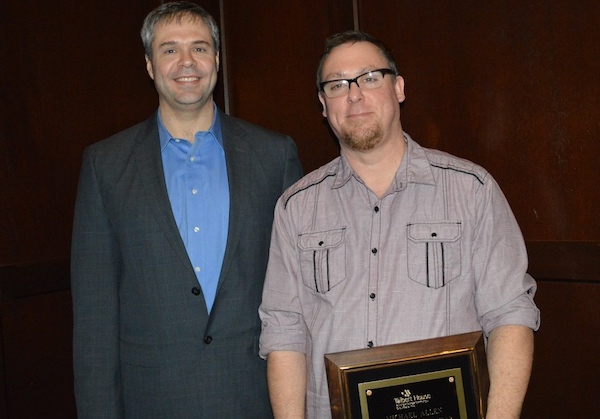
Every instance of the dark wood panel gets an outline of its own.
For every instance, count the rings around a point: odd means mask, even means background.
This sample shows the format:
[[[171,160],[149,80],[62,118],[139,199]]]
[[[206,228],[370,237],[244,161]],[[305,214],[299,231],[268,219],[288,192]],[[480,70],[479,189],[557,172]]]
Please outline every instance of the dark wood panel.
[[[541,326],[535,337],[535,357],[532,375],[522,417],[526,419],[553,418],[594,418],[600,410],[600,385],[596,375],[600,368],[600,358],[597,353],[600,346],[600,336],[597,332],[600,328],[600,284],[596,283],[590,284],[554,281],[546,281],[542,279],[538,281],[538,290],[535,300],[542,313]]]
[[[71,300],[69,290],[57,293],[47,294],[6,302],[2,305],[2,329],[4,340],[4,355],[8,418],[50,418],[63,419],[76,417],[73,390],[72,357],[71,341],[72,329]]]
[[[529,258],[529,272],[536,278],[566,280],[585,282],[596,282],[600,284],[600,242],[527,242],[527,246]]]
[[[70,268],[68,259],[59,259],[61,260],[40,261],[23,265],[13,265],[0,267],[0,302],[44,294],[70,290]]]
[[[8,407],[6,395],[6,384],[5,365],[4,358],[5,360],[4,351],[4,338],[2,333],[0,333],[0,418],[8,418]],[[1,312],[2,303],[0,301],[0,314]]]
[[[263,126],[292,136],[298,145],[301,160],[306,171],[316,168],[338,155],[337,143],[322,116],[316,88],[316,70],[326,37],[333,33],[353,27],[353,9],[351,0],[312,0],[300,2],[283,2],[276,0],[258,2],[224,1],[226,56],[229,86],[230,109],[232,114]]]
[[[40,0],[8,1],[3,6],[3,31],[10,35],[11,42],[2,42],[2,65],[0,69],[0,135],[3,173],[9,186],[3,193],[3,215],[0,219],[0,229],[14,233],[2,240],[0,264],[21,263],[35,260],[67,257],[69,252],[73,202],[83,147],[122,129],[146,117],[156,106],[155,94],[145,70],[144,59],[139,33],[144,15],[158,2],[138,1],[124,3],[114,0],[92,3],[68,0],[50,4]]]
[[[4,390],[0,399],[0,416],[10,418],[76,418],[73,388],[72,357],[72,310],[69,286],[69,262],[65,259],[25,265],[0,267],[0,310],[1,342],[0,375],[3,379],[0,387]]]
[[[600,153],[600,59],[600,45],[597,41],[600,18],[600,1],[536,0],[524,2],[516,0],[468,1],[435,0],[426,2],[403,0],[385,0],[374,2],[362,0],[360,4],[360,25],[362,29],[384,39],[394,51],[402,74],[405,78],[407,100],[402,109],[404,128],[422,145],[442,149],[472,160],[486,167],[500,183],[528,240],[549,241],[559,240],[576,241],[598,240],[600,236],[600,218],[596,214],[600,203],[600,189],[596,184],[600,176],[600,166],[595,162]]]

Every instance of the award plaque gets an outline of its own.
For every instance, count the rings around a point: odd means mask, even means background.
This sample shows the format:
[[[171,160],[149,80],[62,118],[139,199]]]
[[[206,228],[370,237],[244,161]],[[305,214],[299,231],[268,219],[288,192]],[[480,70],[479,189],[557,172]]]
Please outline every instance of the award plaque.
[[[329,354],[325,354],[325,360],[332,414],[334,419],[410,419],[417,418],[440,419],[483,419],[485,414],[489,381],[483,335],[480,331],[457,335],[399,344]]]

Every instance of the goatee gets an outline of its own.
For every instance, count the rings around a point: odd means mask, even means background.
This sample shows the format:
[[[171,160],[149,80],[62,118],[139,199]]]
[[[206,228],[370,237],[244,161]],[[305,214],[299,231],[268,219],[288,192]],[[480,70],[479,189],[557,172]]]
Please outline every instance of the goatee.
[[[353,126],[348,129],[344,129],[341,133],[340,140],[346,144],[347,146],[356,151],[367,151],[373,149],[381,140],[383,136],[383,132],[379,124],[375,123],[369,125],[365,124]]]

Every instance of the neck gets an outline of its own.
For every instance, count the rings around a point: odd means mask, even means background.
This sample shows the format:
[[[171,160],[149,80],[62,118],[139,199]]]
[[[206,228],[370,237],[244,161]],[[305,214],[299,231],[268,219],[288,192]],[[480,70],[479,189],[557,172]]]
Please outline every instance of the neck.
[[[380,144],[373,149],[365,152],[357,151],[342,147],[342,152],[353,169],[371,191],[380,197],[388,190],[396,174],[406,150],[406,144],[401,133],[400,135]]]
[[[166,106],[160,105],[161,118],[164,125],[168,131],[173,137],[185,139],[192,143],[194,142],[195,134],[199,131],[206,131],[210,129],[214,118],[214,107],[211,100],[202,109],[186,110],[175,110]]]

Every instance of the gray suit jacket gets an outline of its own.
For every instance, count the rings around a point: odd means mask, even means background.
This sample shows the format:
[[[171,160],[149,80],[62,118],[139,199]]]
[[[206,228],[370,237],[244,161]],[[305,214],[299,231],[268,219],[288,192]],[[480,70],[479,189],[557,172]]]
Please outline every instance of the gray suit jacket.
[[[79,418],[251,418],[264,419],[271,416],[266,385],[266,364],[258,355],[260,323],[257,313],[265,274],[274,204],[281,193],[302,175],[295,145],[291,139],[220,113],[230,189],[230,224],[226,250],[215,302],[210,315],[172,214],[163,173],[156,116],[108,139],[88,147],[84,153],[76,203],[72,246],[71,275],[74,318],[74,357],[75,389]]]

